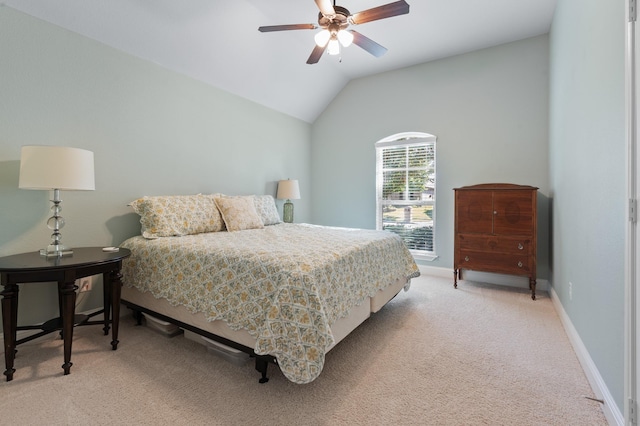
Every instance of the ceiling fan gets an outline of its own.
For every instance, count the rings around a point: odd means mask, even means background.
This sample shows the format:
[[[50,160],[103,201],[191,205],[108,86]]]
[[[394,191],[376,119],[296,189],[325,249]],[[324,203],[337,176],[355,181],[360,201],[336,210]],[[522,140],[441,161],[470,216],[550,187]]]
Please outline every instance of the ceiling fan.
[[[316,64],[326,49],[330,55],[337,55],[340,51],[340,45],[346,47],[354,43],[374,56],[379,57],[386,53],[387,49],[374,41],[356,31],[346,29],[351,25],[355,25],[409,13],[409,4],[402,0],[351,14],[346,8],[335,5],[335,0],[332,5],[330,0],[314,0],[320,10],[318,17],[318,25],[312,24],[301,24],[262,26],[257,29],[261,32],[267,32],[323,28],[320,32],[316,34],[315,39],[316,45],[308,59],[306,64]]]

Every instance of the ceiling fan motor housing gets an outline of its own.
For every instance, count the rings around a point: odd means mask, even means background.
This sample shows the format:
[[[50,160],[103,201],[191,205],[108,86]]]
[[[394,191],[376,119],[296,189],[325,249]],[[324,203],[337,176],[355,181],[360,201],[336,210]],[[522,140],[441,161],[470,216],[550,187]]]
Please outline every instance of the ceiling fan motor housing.
[[[320,12],[318,16],[318,23],[320,27],[325,28],[329,28],[333,23],[333,28],[338,28],[336,30],[345,29],[349,26],[349,22],[350,12],[346,8],[339,6],[334,6],[335,15],[331,16],[325,16]]]

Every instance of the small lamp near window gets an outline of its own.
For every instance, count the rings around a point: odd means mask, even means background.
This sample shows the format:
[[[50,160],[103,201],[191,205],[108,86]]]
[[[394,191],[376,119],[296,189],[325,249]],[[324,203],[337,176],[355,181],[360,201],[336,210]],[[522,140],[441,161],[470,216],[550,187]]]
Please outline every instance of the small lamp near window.
[[[295,199],[300,199],[300,194],[298,180],[292,180],[282,180],[278,182],[278,186],[276,198],[279,199],[286,199],[283,208],[283,221],[287,223],[293,223],[293,217],[294,207],[290,200]]]
[[[51,243],[45,248],[40,250],[41,255],[49,257],[58,257],[70,255],[74,252],[62,244],[60,230],[66,224],[60,213],[62,211],[60,195],[61,190],[95,190],[94,163],[94,157],[93,152],[77,148],[53,146],[22,146],[21,153],[19,188],[35,190],[53,190],[52,208],[53,216],[47,220],[47,226],[53,231]]]

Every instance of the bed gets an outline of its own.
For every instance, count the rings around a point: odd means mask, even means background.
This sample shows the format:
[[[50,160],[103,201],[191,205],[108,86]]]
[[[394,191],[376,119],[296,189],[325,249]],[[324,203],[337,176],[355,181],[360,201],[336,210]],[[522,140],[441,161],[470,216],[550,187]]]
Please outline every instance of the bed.
[[[123,263],[122,301],[126,306],[171,322],[189,330],[256,356],[256,369],[262,373],[261,382],[267,381],[267,364],[276,363],[286,378],[296,383],[310,383],[321,373],[326,353],[353,330],[403,289],[407,290],[411,279],[419,275],[418,267],[401,239],[390,232],[300,224],[280,223],[272,196],[228,197],[214,194],[209,196],[144,197],[131,204],[141,217],[142,233],[125,241],[121,246],[131,250],[133,255]]]

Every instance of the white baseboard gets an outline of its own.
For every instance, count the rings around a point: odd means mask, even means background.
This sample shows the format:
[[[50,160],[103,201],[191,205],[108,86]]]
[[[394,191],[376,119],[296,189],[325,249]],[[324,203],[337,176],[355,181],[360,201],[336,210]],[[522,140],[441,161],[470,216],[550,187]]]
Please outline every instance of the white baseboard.
[[[610,425],[615,425],[624,426],[625,420],[623,415],[614,400],[597,368],[566,312],[552,286],[550,292],[552,301],[582,367],[594,393],[598,399],[602,399],[604,403],[602,408],[605,416]]]
[[[453,270],[450,268],[436,267],[418,264],[419,269],[422,275],[425,275],[441,277],[450,278],[453,280]]]

